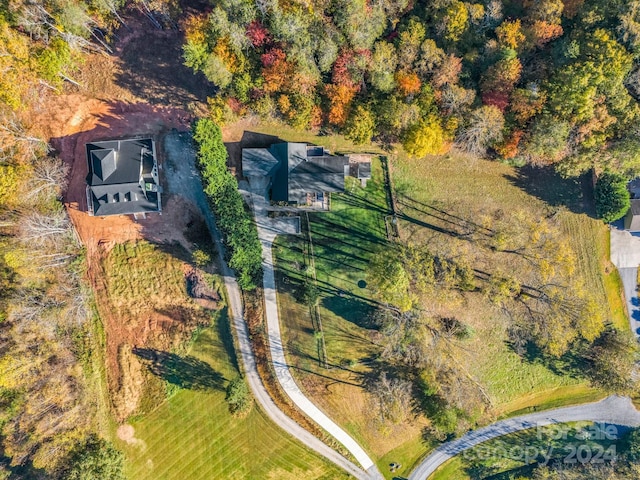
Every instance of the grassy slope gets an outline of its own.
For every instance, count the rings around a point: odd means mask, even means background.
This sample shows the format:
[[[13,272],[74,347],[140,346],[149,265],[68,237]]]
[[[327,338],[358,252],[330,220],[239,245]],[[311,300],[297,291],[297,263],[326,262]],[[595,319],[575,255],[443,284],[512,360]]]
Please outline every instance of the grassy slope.
[[[275,479],[300,478],[303,471],[305,478],[320,479],[347,478],[344,474],[295,441],[273,424],[255,407],[246,418],[238,419],[230,415],[223,388],[215,390],[194,390],[182,389],[163,402],[163,388],[154,389],[153,405],[161,404],[144,415],[131,419],[137,441],[128,444],[122,441],[117,442],[126,454],[126,472],[129,480],[180,480],[184,479],[199,480],[240,478],[255,479]],[[166,303],[191,305],[185,293],[183,263],[172,254],[185,252],[173,248],[159,249],[145,242],[116,246],[107,260],[107,291],[113,303],[121,311],[133,316],[156,301],[159,306]],[[202,331],[187,352],[180,351],[180,356],[191,355],[207,363],[227,381],[237,375],[238,368],[234,353],[232,336],[225,310],[214,314],[212,326]],[[130,300],[145,297],[143,305]],[[131,288],[132,283],[141,287]]]
[[[384,219],[376,206],[384,206],[384,200],[369,191],[364,197],[371,205],[348,205],[338,196],[333,196],[333,213],[311,216],[318,279],[323,289],[321,309],[329,361],[335,367],[328,371],[319,367],[317,345],[307,307],[299,302],[299,280],[303,275],[299,267],[305,264],[305,243],[302,239],[279,238],[276,256],[278,261],[281,316],[291,359],[300,369],[297,375],[309,394],[351,433],[365,444],[377,460],[384,473],[389,462],[400,462],[404,467],[399,474],[404,474],[429,448],[421,438],[421,424],[382,433],[365,418],[370,406],[358,385],[367,371],[367,359],[376,351],[365,328],[369,292],[357,286],[358,280],[364,279],[366,262],[384,235]],[[521,208],[541,215],[550,206],[567,205],[560,215],[562,229],[570,235],[579,259],[579,268],[589,288],[610,311],[612,320],[622,329],[626,325],[618,275],[608,262],[608,230],[602,223],[581,212],[591,208],[589,199],[582,198],[581,186],[550,176],[546,178],[524,178],[513,168],[498,163],[464,158],[439,157],[416,161],[400,156],[394,163],[394,178],[397,190],[423,203],[447,206],[451,213],[463,216],[474,214],[467,206],[481,202],[490,208]],[[477,328],[470,360],[475,374],[488,386],[494,401],[496,416],[508,416],[529,411],[595,400],[603,396],[602,392],[589,388],[583,381],[555,373],[542,364],[524,361],[506,346],[504,332],[493,328]],[[253,131],[276,135],[285,140],[308,141],[326,146],[335,151],[357,150],[339,135],[318,137],[279,126],[261,124],[251,127]],[[427,228],[412,230],[418,240],[434,233]],[[538,191],[526,191],[533,182],[544,187]],[[438,225],[428,214],[419,219]],[[366,145],[361,151],[378,151]],[[486,317],[480,321],[490,324],[490,318]],[[475,304],[466,307],[474,312]],[[346,225],[352,232],[342,230]]]
[[[305,471],[305,478],[319,479],[343,478],[347,477],[307,450],[270,422],[258,409],[254,408],[246,418],[236,419],[229,414],[224,391],[204,391],[180,390],[153,412],[132,423],[135,429],[135,437],[145,443],[134,445],[124,445],[127,456],[126,468],[128,477],[132,480],[207,479],[227,479],[236,478],[259,479],[278,479],[299,478],[301,472]],[[212,326],[201,333],[189,353],[208,364],[228,380],[238,373],[228,353],[229,343],[225,344],[222,338],[230,339],[228,320],[224,315],[218,315]]]

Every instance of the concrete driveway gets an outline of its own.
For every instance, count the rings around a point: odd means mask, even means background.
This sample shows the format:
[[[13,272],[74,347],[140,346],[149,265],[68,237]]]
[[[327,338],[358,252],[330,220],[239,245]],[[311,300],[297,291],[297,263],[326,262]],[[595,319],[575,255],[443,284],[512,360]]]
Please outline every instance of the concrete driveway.
[[[620,225],[611,226],[611,261],[618,269],[623,283],[628,315],[631,329],[638,338],[640,338],[640,302],[638,298],[637,278],[638,268],[640,264],[640,236],[637,232],[633,234],[622,229]]]

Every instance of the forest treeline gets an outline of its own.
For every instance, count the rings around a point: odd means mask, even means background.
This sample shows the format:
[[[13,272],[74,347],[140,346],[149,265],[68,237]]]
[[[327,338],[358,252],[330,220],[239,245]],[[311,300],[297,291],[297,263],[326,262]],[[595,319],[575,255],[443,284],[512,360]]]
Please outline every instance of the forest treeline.
[[[640,173],[639,107],[640,73],[637,62],[640,49],[640,3],[635,1],[575,0],[488,0],[475,3],[456,0],[318,0],[314,1],[224,0],[212,3],[205,13],[194,14],[186,21],[185,63],[203,74],[220,89],[209,102],[216,121],[249,111],[281,118],[297,128],[329,127],[363,144],[373,138],[386,143],[401,141],[408,152],[416,157],[448,151],[451,146],[479,155],[490,155],[517,163],[554,164],[564,175],[577,175],[593,167],[633,176]]]
[[[85,256],[61,200],[68,179],[68,166],[59,159],[28,121],[31,112],[42,105],[49,96],[64,92],[66,86],[75,86],[74,73],[89,53],[109,52],[108,29],[117,23],[117,9],[121,2],[108,0],[85,2],[66,0],[40,1],[0,0],[0,479],[55,479],[122,478],[123,456],[112,445],[98,436],[98,392],[101,334],[89,290],[85,283]]]

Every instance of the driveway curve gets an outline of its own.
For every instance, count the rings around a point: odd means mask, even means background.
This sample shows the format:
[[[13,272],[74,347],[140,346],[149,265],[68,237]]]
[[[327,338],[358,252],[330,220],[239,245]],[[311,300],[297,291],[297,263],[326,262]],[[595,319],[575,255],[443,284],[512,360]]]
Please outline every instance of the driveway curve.
[[[277,300],[272,247],[273,242],[278,234],[285,233],[293,233],[295,220],[291,218],[292,223],[287,225],[287,218],[276,221],[268,216],[265,194],[267,186],[262,179],[252,178],[250,182],[250,198],[262,247],[263,267],[263,286],[265,305],[265,313],[271,357],[277,379],[284,391],[301,411],[336,439],[349,451],[362,467],[368,479],[380,479],[384,478],[373,461],[359,444],[344,430],[333,421],[312,402],[301,390],[294,380],[286,360],[281,334]]]
[[[244,367],[245,377],[258,404],[273,422],[307,447],[321,455],[359,480],[370,480],[374,477],[328,446],[298,424],[279,409],[266,390],[258,373],[245,319],[239,286],[233,273],[225,261],[224,246],[206,197],[195,164],[195,158],[190,133],[173,131],[164,136],[164,146],[167,157],[166,178],[170,191],[178,193],[197,206],[202,212],[219,256],[231,319],[238,341],[240,359]]]
[[[599,402],[567,407],[529,414],[500,421],[483,428],[469,432],[456,440],[443,444],[437,448],[420,463],[409,476],[409,480],[425,480],[447,461],[466,450],[486,441],[515,432],[532,428],[560,423],[583,421],[600,422],[622,426],[635,427],[640,426],[640,413],[634,406],[630,398],[618,396],[610,396]]]

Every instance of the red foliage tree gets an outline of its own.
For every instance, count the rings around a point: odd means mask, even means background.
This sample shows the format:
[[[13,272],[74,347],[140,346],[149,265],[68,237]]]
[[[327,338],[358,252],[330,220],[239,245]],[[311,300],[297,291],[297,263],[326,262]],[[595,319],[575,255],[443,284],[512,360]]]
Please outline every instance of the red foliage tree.
[[[355,51],[347,49],[343,49],[339,54],[333,66],[332,73],[332,83],[350,88],[359,91],[364,80],[364,73],[367,69],[371,59],[371,52],[368,50],[359,50]]]
[[[254,20],[247,26],[246,33],[254,48],[258,48],[263,46],[271,42],[271,38],[267,29],[259,20]]]
[[[287,89],[293,77],[295,71],[293,65],[286,60],[286,54],[280,48],[274,48],[261,55],[261,61],[263,66],[262,73],[264,81],[264,90],[269,93]]]
[[[509,104],[509,94],[503,91],[493,91],[483,92],[481,97],[483,104],[488,105],[492,105],[498,108],[503,113]]]

